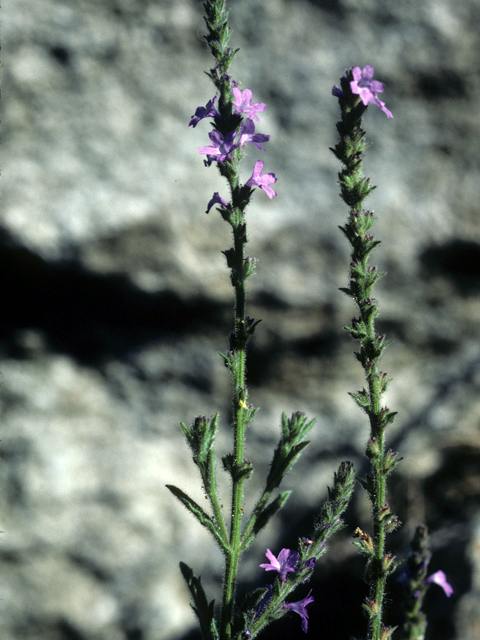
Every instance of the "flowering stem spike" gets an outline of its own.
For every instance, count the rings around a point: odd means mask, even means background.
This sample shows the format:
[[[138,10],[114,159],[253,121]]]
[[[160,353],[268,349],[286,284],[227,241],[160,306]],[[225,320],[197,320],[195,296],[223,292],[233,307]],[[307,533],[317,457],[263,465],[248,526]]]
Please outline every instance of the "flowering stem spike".
[[[431,557],[429,536],[427,526],[422,524],[417,526],[414,537],[411,543],[411,552],[408,558],[406,568],[396,580],[405,584],[406,590],[405,603],[403,608],[405,616],[405,621],[398,634],[398,640],[424,640],[427,627],[427,620],[422,608],[425,596],[430,584],[437,584],[443,589],[446,596],[450,597],[454,590],[447,581],[443,571],[438,571],[427,577]]]
[[[385,452],[385,429],[393,420],[395,414],[381,405],[381,397],[386,387],[385,376],[379,369],[379,362],[382,352],[388,344],[375,328],[375,321],[379,313],[379,306],[372,294],[373,286],[383,274],[368,265],[369,255],[380,243],[369,233],[375,221],[372,212],[364,209],[363,202],[375,187],[362,174],[362,163],[367,144],[362,126],[362,118],[369,103],[377,105],[391,118],[391,113],[375,95],[383,90],[383,84],[373,80],[373,67],[366,66],[363,71],[358,66],[348,72],[341,80],[341,87],[334,86],[332,93],[339,99],[341,118],[337,125],[340,140],[332,151],[345,167],[339,173],[340,195],[349,208],[347,224],[340,228],[351,245],[352,251],[349,286],[342,290],[356,302],[359,314],[346,329],[361,344],[356,356],[364,369],[367,388],[350,395],[369,418],[370,432],[366,452],[371,464],[372,474],[362,484],[367,491],[373,508],[373,537],[360,530],[356,533],[357,545],[367,557],[367,575],[370,591],[364,607],[369,619],[369,631],[368,640],[385,640],[392,632],[383,624],[385,583],[388,576],[395,567],[393,557],[385,551],[385,535],[399,526],[399,522],[386,503],[386,478],[393,468],[391,455]]]

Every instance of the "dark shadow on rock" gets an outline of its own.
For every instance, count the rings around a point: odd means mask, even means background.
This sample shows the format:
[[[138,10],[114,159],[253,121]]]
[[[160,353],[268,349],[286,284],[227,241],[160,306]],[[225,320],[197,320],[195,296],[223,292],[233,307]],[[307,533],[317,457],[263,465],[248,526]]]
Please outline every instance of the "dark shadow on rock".
[[[467,296],[478,294],[480,290],[480,244],[468,240],[455,239],[445,244],[425,249],[420,256],[420,262],[424,275],[427,279],[436,276],[441,276],[452,283],[460,295]]]
[[[27,618],[19,624],[15,631],[16,637],[26,640],[36,640],[39,638],[47,638],[50,640],[86,640],[86,637],[82,634],[70,623],[62,618],[57,619],[41,618],[32,617]]]
[[[344,19],[347,13],[347,11],[342,1],[343,0],[308,0],[313,6],[319,9],[329,15],[339,20]]]
[[[219,333],[218,346],[226,350],[226,338],[231,329],[232,304],[231,299],[221,304],[205,297],[184,299],[176,290],[153,293],[142,291],[123,274],[99,274],[85,268],[77,260],[47,261],[14,241],[4,230],[0,235],[0,296],[4,304],[0,320],[0,346],[5,356],[21,359],[30,356],[19,337],[22,331],[33,329],[44,336],[47,349],[54,352],[67,353],[82,365],[98,367],[112,359],[125,360],[134,351],[149,343],[161,341],[173,342],[185,334],[201,336]],[[261,348],[253,339],[249,346],[248,365],[251,385],[268,383],[269,371],[274,375],[277,361],[288,351],[297,353],[303,357],[323,357],[331,355],[338,345],[334,335],[327,330],[307,338],[286,340],[273,336],[274,350],[271,344]],[[278,313],[288,313],[289,305],[260,294],[258,298],[259,305]],[[186,384],[194,384],[193,379]]]
[[[465,99],[467,96],[467,88],[464,79],[453,70],[443,69],[435,69],[434,73],[428,73],[420,72],[416,74],[416,82],[418,90],[425,99],[431,101],[442,99]]]
[[[91,272],[75,261],[48,262],[26,248],[14,243],[4,231],[0,237],[0,297],[4,303],[0,321],[0,332],[7,356],[22,358],[22,350],[15,337],[18,330],[34,328],[43,332],[50,350],[68,353],[81,364],[95,366],[110,358],[124,359],[131,350],[151,341],[165,339],[182,332],[200,333],[207,326],[220,324],[227,308],[204,298],[183,300],[178,293],[170,291],[150,294],[139,289],[124,275],[105,275]]]

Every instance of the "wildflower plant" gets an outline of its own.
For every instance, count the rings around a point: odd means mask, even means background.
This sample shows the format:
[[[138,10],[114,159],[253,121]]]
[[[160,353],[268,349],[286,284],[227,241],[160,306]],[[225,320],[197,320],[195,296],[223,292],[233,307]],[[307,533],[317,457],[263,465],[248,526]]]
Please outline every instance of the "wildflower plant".
[[[381,403],[390,380],[387,373],[380,370],[380,359],[390,341],[376,331],[375,322],[379,314],[379,304],[373,296],[373,286],[385,274],[369,264],[370,254],[381,243],[370,233],[375,222],[373,212],[364,208],[364,201],[375,188],[363,173],[363,158],[368,145],[362,125],[362,121],[369,104],[377,105],[390,120],[394,116],[376,94],[384,91],[384,84],[373,79],[374,69],[367,64],[363,69],[356,67],[346,72],[339,86],[333,86],[332,94],[338,98],[341,116],[336,128],[341,140],[331,150],[344,166],[338,175],[341,197],[349,209],[347,223],[340,228],[352,247],[349,284],[341,290],[352,298],[358,310],[358,316],[352,319],[351,325],[345,328],[359,344],[359,350],[354,354],[364,370],[366,387],[350,395],[359,407],[367,414],[370,430],[366,449],[371,471],[365,479],[359,479],[371,502],[373,522],[373,536],[357,528],[355,532],[355,543],[367,559],[366,579],[369,585],[369,593],[363,605],[369,621],[368,640],[389,640],[396,629],[385,624],[386,579],[394,573],[399,564],[393,554],[386,549],[387,535],[400,527],[400,521],[390,508],[387,499],[387,479],[402,459],[397,453],[386,447],[386,432],[397,414]],[[440,573],[425,580],[423,588],[430,582],[437,582],[447,593],[445,573]],[[416,545],[421,546],[422,535],[426,545],[426,530],[418,528]],[[423,640],[427,623],[421,632],[408,639]]]
[[[234,318],[227,350],[220,355],[232,378],[232,451],[221,459],[230,484],[230,512],[224,516],[219,497],[215,443],[220,417],[218,411],[213,417],[197,416],[190,426],[181,425],[209,503],[207,511],[180,488],[168,484],[169,489],[212,536],[224,557],[223,592],[220,607],[207,598],[199,577],[183,562],[180,567],[189,588],[204,640],[251,640],[269,624],[292,612],[300,615],[302,631],[307,632],[309,615],[307,607],[314,601],[313,591],[300,587],[310,580],[317,560],[326,552],[328,539],[345,526],[342,518],[353,492],[356,474],[350,462],[342,462],[308,536],[300,536],[296,550],[283,548],[276,556],[268,547],[266,552],[267,562],[259,563],[269,582],[247,594],[241,603],[237,596],[238,569],[242,556],[269,521],[287,502],[291,491],[277,491],[285,477],[309,443],[307,436],[315,423],[298,410],[289,417],[282,413],[280,439],[274,451],[264,486],[250,513],[245,513],[244,494],[254,467],[247,457],[247,431],[259,409],[250,403],[246,374],[246,348],[260,321],[247,316],[247,280],[255,272],[256,260],[246,255],[247,233],[246,210],[257,186],[271,199],[277,195],[272,186],[277,180],[275,174],[264,172],[265,160],[258,158],[248,170],[243,168],[249,150],[264,154],[270,135],[255,130],[266,108],[266,103],[254,102],[251,89],[240,89],[230,73],[230,67],[238,51],[229,46],[230,33],[225,0],[204,0],[206,40],[216,64],[206,74],[214,84],[216,94],[203,106],[198,107],[188,123],[193,128],[210,121],[209,144],[198,149],[206,168],[216,167],[229,188],[214,193],[207,204],[206,214],[214,207],[231,228],[234,245],[224,252],[234,292]],[[340,140],[332,150],[344,166],[339,175],[341,196],[350,209],[347,224],[340,227],[352,246],[349,286],[343,290],[357,304],[359,315],[347,329],[360,345],[356,355],[365,372],[367,387],[351,396],[369,417],[370,431],[366,452],[371,464],[371,473],[361,483],[368,493],[373,509],[373,535],[356,529],[355,543],[367,558],[367,579],[371,591],[363,606],[369,618],[368,640],[388,640],[395,630],[384,623],[385,582],[399,564],[386,549],[386,536],[400,525],[386,501],[386,480],[400,460],[398,454],[385,448],[385,432],[396,414],[381,404],[389,379],[379,368],[379,360],[388,342],[375,331],[375,320],[380,309],[372,293],[373,286],[383,274],[367,264],[370,254],[379,243],[369,233],[374,223],[373,213],[363,208],[363,201],[374,188],[362,172],[362,159],[367,145],[361,124],[369,103],[378,106],[389,119],[393,116],[376,94],[383,92],[384,84],[373,79],[373,67],[349,70],[332,92],[338,99],[342,116],[337,126]],[[429,580],[440,585],[442,578],[438,573]]]
[[[367,144],[362,126],[362,119],[370,103],[377,105],[390,119],[393,115],[377,97],[375,93],[383,91],[383,83],[373,80],[373,67],[367,66],[362,70],[357,66],[341,79],[341,87],[334,86],[332,93],[338,98],[341,114],[337,129],[340,139],[332,151],[344,166],[338,175],[341,197],[349,208],[348,222],[341,229],[352,247],[349,286],[341,290],[352,298],[358,309],[359,314],[346,329],[359,344],[359,349],[355,354],[364,370],[367,387],[355,393],[350,394],[359,407],[367,414],[370,426],[370,436],[365,450],[371,464],[371,473],[361,482],[371,501],[373,513],[373,537],[357,528],[356,544],[367,558],[367,581],[371,589],[363,606],[369,618],[369,640],[386,640],[392,636],[393,628],[385,627],[383,609],[387,577],[393,573],[397,566],[395,559],[386,549],[386,536],[400,525],[399,521],[387,503],[386,484],[387,478],[396,467],[400,459],[397,453],[390,450],[386,451],[385,442],[387,428],[394,420],[395,414],[382,404],[382,398],[389,382],[388,375],[380,370],[379,361],[389,342],[376,331],[375,321],[379,314],[379,304],[372,294],[373,286],[384,274],[368,264],[370,254],[380,244],[370,233],[375,221],[372,211],[364,209],[363,202],[375,187],[371,183],[369,178],[364,177],[362,163]]]
[[[255,271],[255,260],[244,253],[247,240],[246,208],[250,203],[255,187],[259,187],[270,199],[277,195],[272,186],[276,181],[276,175],[264,171],[264,160],[256,159],[249,178],[242,183],[241,166],[248,148],[264,153],[270,136],[255,130],[266,107],[264,103],[252,101],[252,92],[246,87],[242,92],[228,71],[237,51],[229,47],[228,13],[223,0],[206,0],[204,4],[207,33],[205,37],[216,63],[207,73],[218,93],[204,105],[197,108],[189,123],[193,128],[208,118],[213,127],[208,136],[211,144],[198,148],[206,167],[216,166],[228,185],[228,194],[216,192],[207,205],[207,214],[214,206],[232,230],[233,246],[224,252],[235,296],[233,325],[227,352],[220,354],[233,379],[232,416],[233,451],[222,458],[223,468],[230,478],[231,488],[230,516],[225,519],[220,505],[214,444],[219,422],[219,413],[211,418],[198,416],[189,427],[182,423],[182,428],[200,474],[204,491],[210,502],[209,513],[179,488],[169,485],[169,489],[212,535],[224,555],[223,595],[218,620],[213,603],[208,601],[199,578],[182,562],[181,569],[189,587],[205,640],[255,637],[266,625],[292,611],[301,616],[303,630],[307,630],[308,618],[306,606],[314,600],[310,593],[295,602],[286,600],[299,585],[309,580],[316,560],[325,553],[327,539],[344,526],[341,516],[347,506],[354,488],[354,472],[351,463],[343,462],[336,474],[326,502],[319,513],[311,538],[301,538],[297,551],[283,549],[277,558],[269,551],[270,564],[262,566],[268,571],[275,570],[278,574],[271,584],[248,594],[242,604],[237,603],[236,590],[239,563],[242,555],[276,512],[287,502],[291,491],[276,491],[309,442],[306,438],[314,423],[298,410],[289,418],[282,414],[280,440],[274,452],[264,487],[250,514],[244,514],[244,490],[254,468],[245,455],[246,429],[253,421],[258,409],[250,404],[246,375],[246,347],[259,322],[246,314],[246,281]]]

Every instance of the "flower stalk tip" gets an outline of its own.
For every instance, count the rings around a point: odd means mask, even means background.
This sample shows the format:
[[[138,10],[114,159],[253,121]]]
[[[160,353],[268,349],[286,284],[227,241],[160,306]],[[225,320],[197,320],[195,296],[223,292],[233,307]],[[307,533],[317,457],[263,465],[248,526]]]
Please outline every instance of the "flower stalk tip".
[[[380,108],[386,115],[389,119],[393,118],[393,114],[377,96],[377,93],[383,93],[385,84],[379,81],[373,79],[374,68],[367,64],[362,70],[358,65],[350,70],[341,80],[341,88],[336,85],[332,88],[332,94],[341,101],[354,104],[358,99],[353,96],[359,96],[359,101],[366,107],[370,104],[374,104]]]

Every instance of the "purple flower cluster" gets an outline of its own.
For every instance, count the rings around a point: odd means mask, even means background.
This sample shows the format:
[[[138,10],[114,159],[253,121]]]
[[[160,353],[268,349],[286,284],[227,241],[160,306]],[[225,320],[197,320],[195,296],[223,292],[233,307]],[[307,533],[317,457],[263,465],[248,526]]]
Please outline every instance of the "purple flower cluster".
[[[206,156],[205,166],[210,166],[214,161],[220,163],[231,159],[232,152],[239,148],[243,148],[248,142],[259,150],[265,151],[263,144],[269,141],[270,135],[255,132],[255,125],[253,120],[260,122],[257,114],[265,111],[266,103],[252,103],[252,92],[246,88],[243,92],[235,86],[233,86],[234,101],[232,103],[235,115],[243,114],[247,116],[238,130],[234,130],[224,135],[215,128],[209,134],[211,145],[199,147],[199,153]],[[271,200],[277,194],[271,186],[277,179],[273,173],[262,174],[264,163],[259,159],[255,164],[253,174],[244,185],[248,187],[260,187]],[[190,120],[188,126],[195,128],[202,118],[212,117],[216,124],[221,120],[221,116],[214,106],[216,95],[203,106],[199,106]],[[216,192],[208,204],[207,214],[215,203],[225,207],[229,204]]]
[[[287,573],[295,572],[300,555],[298,552],[294,552],[289,549],[284,548],[280,552],[277,557],[267,548],[266,556],[270,562],[258,565],[267,571],[277,571],[282,582],[286,581]],[[306,610],[306,606],[315,600],[311,595],[312,589],[306,597],[299,601],[290,603],[285,603],[282,609],[294,611],[302,617],[302,629],[306,634],[308,627],[308,613]],[[272,586],[269,584],[267,593],[262,602],[262,609],[265,605],[264,601],[266,597],[270,598],[272,593]],[[306,562],[313,569],[314,558]]]

